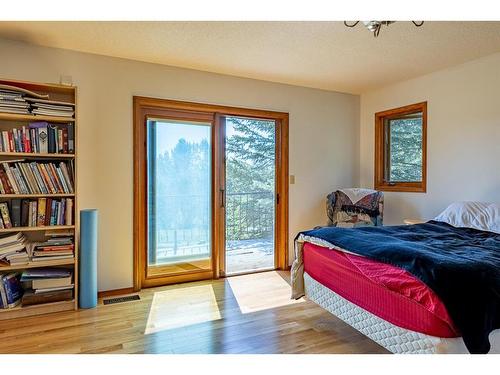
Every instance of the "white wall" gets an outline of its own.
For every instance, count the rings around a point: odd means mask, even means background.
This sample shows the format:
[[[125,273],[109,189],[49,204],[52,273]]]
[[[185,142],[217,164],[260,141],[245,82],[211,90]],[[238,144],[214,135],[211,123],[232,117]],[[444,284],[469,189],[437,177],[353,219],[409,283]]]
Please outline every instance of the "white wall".
[[[424,101],[428,101],[428,138],[427,193],[385,193],[385,224],[400,224],[404,218],[418,218],[431,219],[453,201],[474,200],[493,201],[500,202],[500,54],[494,54],[465,64],[373,91],[361,95],[360,134],[360,184],[365,187],[373,187],[374,143],[374,113],[384,110]]]
[[[132,144],[132,96],[136,95],[290,112],[290,174],[296,175],[296,184],[290,186],[290,241],[301,230],[326,223],[324,204],[326,194],[340,187],[357,185],[359,160],[359,97],[350,95],[222,75],[36,46],[0,39],[0,78],[59,83],[60,75],[71,75],[78,88],[78,124],[79,128],[78,151],[78,186],[80,197],[80,208],[98,208],[100,216],[98,289],[107,290],[132,286],[133,251],[132,242],[133,175]]]

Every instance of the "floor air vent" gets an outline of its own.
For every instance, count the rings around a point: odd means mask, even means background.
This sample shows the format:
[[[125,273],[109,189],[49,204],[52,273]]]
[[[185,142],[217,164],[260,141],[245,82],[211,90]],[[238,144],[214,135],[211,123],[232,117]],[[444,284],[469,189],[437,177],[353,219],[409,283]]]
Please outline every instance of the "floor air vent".
[[[132,301],[139,300],[141,300],[140,299],[139,295],[133,295],[129,296],[121,297],[105,299],[104,298],[103,303],[104,305],[113,304]]]

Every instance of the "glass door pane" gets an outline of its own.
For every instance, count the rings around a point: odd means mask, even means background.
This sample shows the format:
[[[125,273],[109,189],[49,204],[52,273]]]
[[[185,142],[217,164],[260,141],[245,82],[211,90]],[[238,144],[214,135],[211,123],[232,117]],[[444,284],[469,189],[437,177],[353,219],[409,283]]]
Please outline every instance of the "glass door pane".
[[[211,123],[148,119],[147,123],[148,201],[148,233],[147,276],[175,274],[211,270],[212,245],[211,179],[211,137],[212,127]]]
[[[265,120],[226,116],[225,121],[225,150],[226,154],[225,167],[225,273],[231,274],[275,268],[275,183],[276,177],[275,164],[275,131],[276,125],[274,120]]]

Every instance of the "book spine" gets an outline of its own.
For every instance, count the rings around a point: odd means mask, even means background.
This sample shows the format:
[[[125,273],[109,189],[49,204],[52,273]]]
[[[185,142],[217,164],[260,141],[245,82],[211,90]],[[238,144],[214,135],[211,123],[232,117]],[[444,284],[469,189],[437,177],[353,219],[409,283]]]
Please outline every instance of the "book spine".
[[[54,132],[55,127],[51,125],[49,125],[48,130],[48,152],[51,153],[55,153],[55,145]]]
[[[73,124],[69,123],[67,127],[68,131],[68,153],[73,154],[74,152],[74,129]]]
[[[31,201],[30,204],[30,225],[28,226],[37,226],[37,212],[38,214],[37,205],[37,201]]]
[[[58,135],[58,153],[63,153],[63,138],[62,129],[58,129],[57,133]]]
[[[37,128],[38,132],[38,136],[39,142],[40,153],[48,153],[48,135],[47,126],[43,127]]]
[[[19,199],[13,199],[12,198],[11,203],[12,223],[13,227],[20,227],[21,225],[21,200]]]
[[[15,152],[13,136],[12,133],[8,132],[7,134],[8,136],[9,148],[9,152]]]
[[[73,225],[73,199],[69,198],[67,199],[66,200],[67,204],[66,205],[66,214],[65,221],[66,225]],[[72,245],[70,246],[75,246],[73,245]]]
[[[52,204],[52,200],[51,198],[47,198],[46,207],[45,217],[45,221],[44,225],[47,226],[51,225]]]
[[[0,299],[1,307],[4,309],[8,308],[7,297],[4,283],[3,279],[3,275],[0,275]]]
[[[4,203],[0,203],[0,213],[2,217],[4,226],[6,229],[12,228],[11,219],[10,221],[9,211],[7,203],[3,202]]]
[[[68,152],[69,147],[68,142],[68,130],[67,128],[63,128],[62,131],[63,150],[63,153],[67,154],[69,151]]]
[[[50,225],[56,225],[57,209],[57,202],[58,201],[54,200],[52,202],[51,212]]]
[[[45,218],[46,202],[46,198],[39,198],[38,201],[38,215],[37,226],[44,226],[45,222]]]
[[[29,200],[22,200],[21,209],[21,226],[25,227],[29,226],[29,218],[30,208],[30,204]]]

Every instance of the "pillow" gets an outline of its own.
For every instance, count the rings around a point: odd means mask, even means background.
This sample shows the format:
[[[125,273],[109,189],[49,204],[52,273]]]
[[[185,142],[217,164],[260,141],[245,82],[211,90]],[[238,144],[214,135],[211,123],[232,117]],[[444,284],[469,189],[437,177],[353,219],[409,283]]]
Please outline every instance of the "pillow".
[[[458,202],[450,205],[433,220],[444,222],[456,227],[464,227],[493,232],[499,234],[500,234],[500,205],[495,203],[473,202]]]

